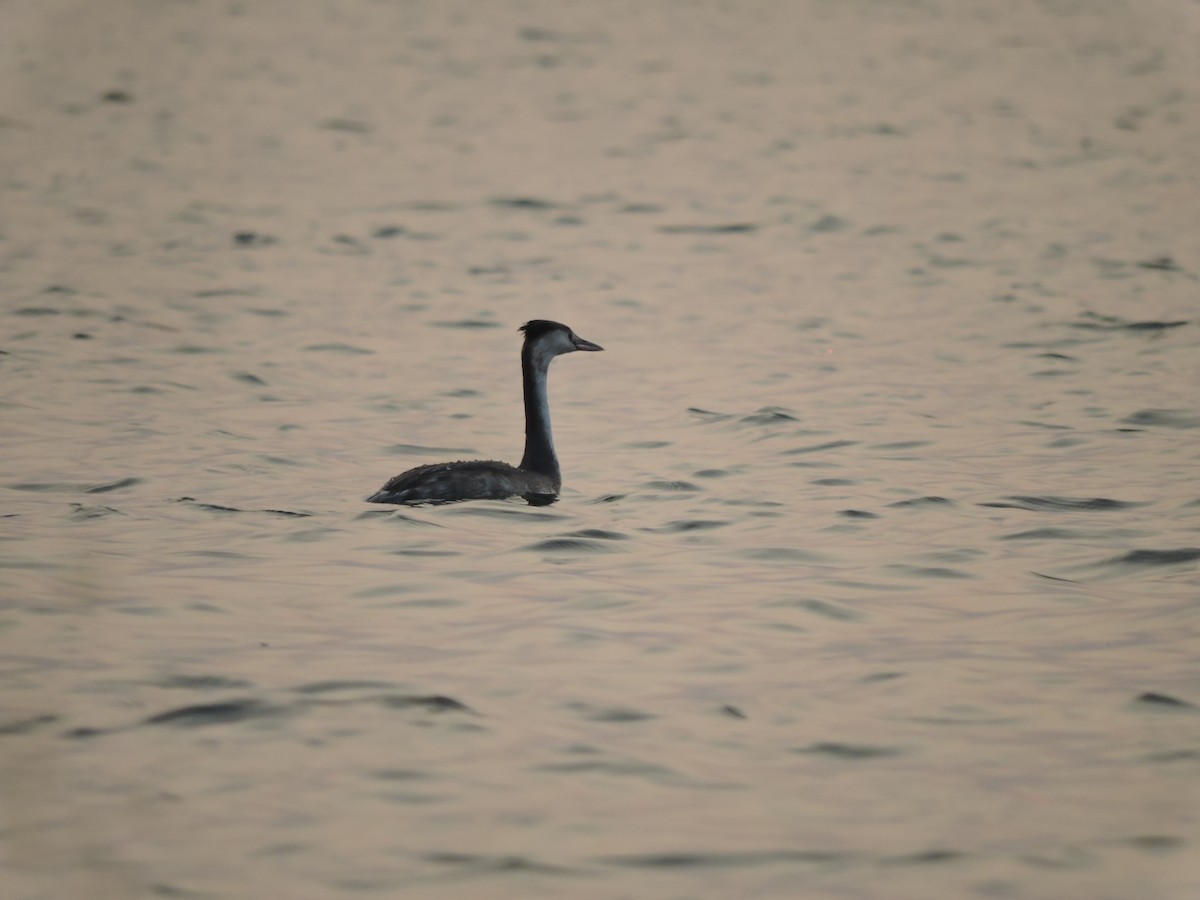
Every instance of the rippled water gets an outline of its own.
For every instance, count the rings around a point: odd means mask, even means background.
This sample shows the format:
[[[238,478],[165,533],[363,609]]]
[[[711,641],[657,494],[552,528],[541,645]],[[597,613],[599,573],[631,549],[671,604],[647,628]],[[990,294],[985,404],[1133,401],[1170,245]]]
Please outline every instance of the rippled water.
[[[1198,144],[1197,11],[1183,4],[700,4],[375,4],[7,4],[9,58],[0,108],[3,448],[0,575],[0,875],[7,897],[517,897],[1190,898],[1200,893],[1200,605]],[[607,350],[555,362],[550,397],[565,486],[559,503],[538,509],[516,501],[399,509],[362,502],[392,474],[426,461],[520,457],[519,323],[558,318]]]

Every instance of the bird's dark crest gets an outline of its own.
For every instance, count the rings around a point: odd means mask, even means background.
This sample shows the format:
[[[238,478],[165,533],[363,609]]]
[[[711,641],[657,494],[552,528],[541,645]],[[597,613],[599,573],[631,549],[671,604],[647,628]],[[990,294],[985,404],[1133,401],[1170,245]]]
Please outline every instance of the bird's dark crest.
[[[566,326],[560,323],[548,320],[535,319],[527,322],[518,329],[520,331],[524,333],[527,339],[533,339],[555,330],[561,330],[571,334],[570,329]]]

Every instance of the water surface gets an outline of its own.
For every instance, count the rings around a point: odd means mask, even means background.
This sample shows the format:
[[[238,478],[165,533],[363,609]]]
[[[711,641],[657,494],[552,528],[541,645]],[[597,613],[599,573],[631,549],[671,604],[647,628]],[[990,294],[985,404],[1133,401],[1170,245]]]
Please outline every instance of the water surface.
[[[1182,4],[813,3],[744,4],[231,4],[9,4],[0,123],[3,459],[0,481],[0,781],[5,897],[432,897],[1191,898],[1200,890],[1199,353],[1196,10]],[[538,509],[516,501],[400,509],[361,500],[401,469],[446,458],[520,458],[519,323],[558,318],[607,350],[556,361],[550,396],[565,485],[559,503]]]

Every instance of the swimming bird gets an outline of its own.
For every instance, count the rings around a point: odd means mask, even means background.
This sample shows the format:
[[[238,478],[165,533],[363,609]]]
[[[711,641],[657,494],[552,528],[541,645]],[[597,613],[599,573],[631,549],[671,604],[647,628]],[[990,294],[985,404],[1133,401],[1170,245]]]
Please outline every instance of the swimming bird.
[[[548,406],[547,377],[550,363],[557,356],[576,351],[602,351],[603,347],[579,337],[567,326],[553,321],[534,319],[519,328],[524,335],[521,357],[526,428],[524,455],[517,467],[495,461],[457,461],[418,466],[392,478],[378,491],[367,498],[367,502],[401,504],[442,503],[480,499],[502,499],[520,495],[535,503],[551,502],[561,489],[561,471],[553,443]]]

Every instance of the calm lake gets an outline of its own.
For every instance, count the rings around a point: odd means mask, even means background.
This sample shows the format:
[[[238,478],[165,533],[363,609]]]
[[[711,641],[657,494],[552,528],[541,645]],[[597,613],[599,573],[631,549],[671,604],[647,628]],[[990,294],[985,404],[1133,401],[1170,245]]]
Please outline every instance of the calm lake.
[[[1182,0],[624,2],[86,2],[9,0],[0,14],[0,893],[8,898],[693,898],[1190,900],[1200,893],[1200,5]],[[413,508],[364,503],[388,478],[414,465],[456,459],[520,460],[523,432],[518,326],[535,317],[562,321],[606,350],[554,362],[549,397],[565,487],[553,506],[494,501]]]

